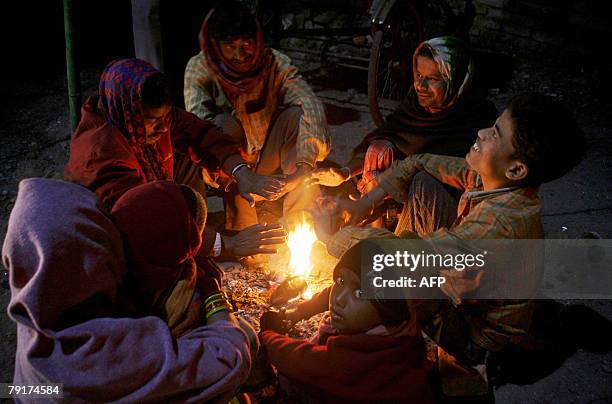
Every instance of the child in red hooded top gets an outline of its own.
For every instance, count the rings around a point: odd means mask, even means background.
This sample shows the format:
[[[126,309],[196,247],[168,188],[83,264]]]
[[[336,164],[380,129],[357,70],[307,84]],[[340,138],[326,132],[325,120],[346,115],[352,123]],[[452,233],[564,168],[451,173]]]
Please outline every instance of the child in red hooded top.
[[[362,401],[388,402],[393,401],[426,403],[433,401],[428,379],[425,344],[421,335],[416,329],[414,321],[404,300],[365,299],[361,287],[360,245],[357,244],[346,252],[334,269],[333,275],[334,279],[328,303],[329,313],[322,320],[318,334],[313,342],[294,338],[284,335],[286,318],[283,314],[271,311],[264,313],[261,319],[260,342],[265,348],[270,362],[277,368],[278,372],[289,380],[292,391],[298,392],[300,398],[309,397],[317,402]],[[327,293],[322,292],[300,306],[300,311],[312,314],[325,310],[324,305]]]

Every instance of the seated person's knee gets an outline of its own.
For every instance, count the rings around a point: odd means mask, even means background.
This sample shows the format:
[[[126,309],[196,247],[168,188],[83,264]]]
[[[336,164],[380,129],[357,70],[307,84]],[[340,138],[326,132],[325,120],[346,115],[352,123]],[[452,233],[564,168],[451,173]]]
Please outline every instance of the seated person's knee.
[[[228,113],[216,115],[212,122],[217,126],[219,126],[228,137],[231,141],[239,142],[246,138],[245,132],[241,123],[236,117]]]

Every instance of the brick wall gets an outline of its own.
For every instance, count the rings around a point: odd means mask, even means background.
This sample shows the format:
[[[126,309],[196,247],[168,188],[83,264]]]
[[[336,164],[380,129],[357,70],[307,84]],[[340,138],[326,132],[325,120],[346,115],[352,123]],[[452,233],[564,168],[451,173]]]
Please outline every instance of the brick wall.
[[[469,36],[474,47],[503,53],[511,56],[548,58],[553,62],[575,61],[579,56],[581,65],[606,65],[602,52],[607,51],[612,33],[612,26],[607,8],[612,4],[611,0],[410,0],[421,4],[426,38],[452,33],[466,35],[469,26]],[[368,26],[369,22],[366,13],[369,1],[365,0],[287,0],[282,3],[283,16],[282,24],[285,28],[333,28],[351,26]],[[461,30],[453,29],[453,17],[461,17]],[[360,56],[359,50],[340,50],[340,52],[356,53]],[[474,7],[475,15],[470,11],[470,2]],[[316,44],[307,44],[315,50]],[[300,43],[306,41],[298,40],[293,42]]]
[[[610,3],[605,0],[472,0],[477,12],[470,33],[473,43],[477,46],[518,56],[536,56],[556,58],[573,58],[577,56],[595,56],[592,50],[609,48],[609,43],[603,42],[610,38],[610,24],[605,22],[609,19],[606,7]]]

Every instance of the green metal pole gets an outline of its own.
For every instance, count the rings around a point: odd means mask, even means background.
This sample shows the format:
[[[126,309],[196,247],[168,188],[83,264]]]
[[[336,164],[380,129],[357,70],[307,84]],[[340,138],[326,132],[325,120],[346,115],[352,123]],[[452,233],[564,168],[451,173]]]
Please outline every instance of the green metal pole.
[[[71,133],[74,131],[79,121],[79,114],[81,93],[79,75],[76,65],[73,35],[73,0],[63,0],[64,22],[66,53],[67,80],[69,101]]]

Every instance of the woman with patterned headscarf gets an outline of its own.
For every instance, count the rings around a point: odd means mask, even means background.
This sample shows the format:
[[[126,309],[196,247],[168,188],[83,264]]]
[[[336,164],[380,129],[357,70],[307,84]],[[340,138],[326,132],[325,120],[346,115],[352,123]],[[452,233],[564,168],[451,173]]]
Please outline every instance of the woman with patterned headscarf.
[[[224,172],[230,174],[245,163],[240,156],[240,144],[227,139],[222,130],[190,113],[173,106],[165,75],[146,62],[138,59],[120,59],[110,63],[102,73],[99,88],[99,94],[88,98],[82,108],[81,120],[71,140],[69,161],[65,168],[65,177],[89,188],[105,203],[112,207],[123,194],[136,186],[158,180],[171,180],[188,185],[205,195],[205,186],[201,172],[203,167],[209,172]],[[260,226],[231,238],[223,238],[213,230],[207,229],[204,236],[203,251],[219,255],[222,248],[236,255],[249,255],[262,252],[260,247],[271,241],[277,243],[283,242],[279,226]],[[238,182],[240,193],[249,197],[251,193],[272,198],[282,190],[283,181],[253,173],[249,170],[241,170],[234,177]]]
[[[471,86],[474,73],[474,66],[468,45],[456,37],[444,36],[422,42],[415,51],[412,58],[413,74],[413,83],[406,97],[396,111],[387,118],[384,125],[366,136],[356,149],[350,162],[344,167],[317,170],[313,175],[314,181],[327,186],[337,186],[355,176],[362,174],[358,187],[361,194],[367,193],[372,187],[378,174],[388,168],[394,159],[402,159],[412,154],[427,153],[455,156],[465,156],[479,129],[491,126],[498,115],[493,103],[477,95]]]

